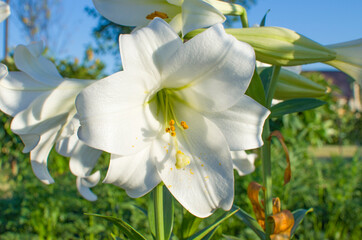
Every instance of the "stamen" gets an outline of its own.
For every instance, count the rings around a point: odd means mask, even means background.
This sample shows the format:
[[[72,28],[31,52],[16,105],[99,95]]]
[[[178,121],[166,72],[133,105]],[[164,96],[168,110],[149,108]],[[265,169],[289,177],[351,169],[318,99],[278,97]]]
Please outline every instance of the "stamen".
[[[176,132],[171,132],[171,136],[174,137],[176,136]]]
[[[170,127],[171,131],[175,131],[175,126],[171,125],[173,126]]]
[[[170,128],[166,128],[165,130],[168,134],[170,132]]]
[[[168,17],[169,16],[165,13],[157,11],[154,12],[146,16],[146,19],[151,20],[153,20],[155,17],[159,17],[163,19],[167,19]]]
[[[173,119],[169,121],[169,125],[172,126],[176,123],[175,122]]]
[[[176,154],[176,163],[175,165],[177,169],[181,169],[185,167],[190,164],[190,157],[186,156],[182,151],[178,150]]]

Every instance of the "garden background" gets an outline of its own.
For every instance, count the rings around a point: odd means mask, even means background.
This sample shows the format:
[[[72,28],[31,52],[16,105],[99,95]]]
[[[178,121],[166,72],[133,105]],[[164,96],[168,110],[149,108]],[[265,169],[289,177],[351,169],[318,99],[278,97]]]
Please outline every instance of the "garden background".
[[[293,176],[290,183],[284,187],[282,177],[285,166],[284,154],[280,142],[272,140],[273,150],[274,194],[280,197],[282,204],[286,209],[313,208],[313,212],[309,213],[295,235],[295,239],[362,239],[362,222],[361,149],[360,144],[362,134],[361,105],[360,90],[348,76],[320,65],[307,67],[303,74],[329,89],[329,93],[321,99],[328,103],[316,109],[273,119],[272,128],[281,130],[289,150]],[[147,209],[147,197],[134,200],[129,198],[124,191],[112,185],[100,184],[91,190],[98,196],[97,202],[87,202],[77,193],[74,176],[70,174],[67,159],[58,155],[53,152],[48,161],[50,171],[56,180],[55,184],[48,186],[41,183],[33,174],[29,161],[29,155],[21,153],[23,146],[21,140],[10,131],[11,118],[0,113],[0,239],[112,239],[110,234],[122,235],[118,229],[104,220],[85,215],[83,213],[96,213],[120,217],[147,236],[147,219],[142,208]],[[127,33],[132,29],[114,26],[95,12],[90,2],[82,5],[80,10],[86,17],[84,21],[93,24],[88,35],[82,38],[80,48],[76,37],[72,36],[73,25],[67,25],[63,12],[71,1],[47,0],[37,1],[25,0],[21,3],[14,1],[10,2],[13,9],[7,34],[1,35],[8,39],[6,57],[3,61],[11,71],[16,70],[12,57],[12,51],[17,43],[26,44],[31,41],[44,40],[48,47],[46,54],[55,62],[62,76],[74,78],[99,78],[120,69],[121,63],[117,55],[117,37],[120,32]],[[252,214],[252,207],[247,199],[246,188],[251,181],[262,182],[260,166],[261,162],[256,160],[256,172],[241,178],[236,173],[235,204]],[[231,217],[217,231],[213,239],[221,239],[224,233],[243,239],[255,239],[254,233],[240,222],[236,217]],[[249,7],[252,14],[254,8],[260,8],[266,0],[236,1]],[[267,21],[272,25],[279,25],[275,15],[288,20],[288,14],[284,16],[272,8]],[[339,35],[334,41],[339,42],[358,38],[362,34],[358,27],[353,35],[341,40]],[[108,166],[109,155],[103,154],[101,166]],[[206,225],[219,216],[217,213],[200,223]],[[347,22],[340,18],[346,29],[352,29],[355,23]],[[176,210],[176,227],[181,221],[177,214],[182,209],[179,205]],[[71,55],[73,47],[78,46],[75,54]],[[103,178],[107,169],[101,168]],[[229,19],[227,24],[234,24],[233,19]],[[7,42],[0,39],[1,47]],[[283,25],[297,31],[296,27]],[[320,42],[324,44],[330,44],[335,42]],[[264,14],[268,9],[264,5]],[[327,17],[319,17],[325,21]],[[345,10],[341,7],[340,14]],[[306,32],[299,32],[308,36]]]

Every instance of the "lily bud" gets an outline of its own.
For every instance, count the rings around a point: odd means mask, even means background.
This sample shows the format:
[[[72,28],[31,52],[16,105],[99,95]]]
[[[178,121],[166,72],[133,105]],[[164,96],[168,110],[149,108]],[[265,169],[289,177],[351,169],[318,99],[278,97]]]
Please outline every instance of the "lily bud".
[[[335,51],[337,54],[335,59],[330,61],[324,62],[344,72],[353,78],[362,86],[362,38],[361,38],[356,40],[325,46],[328,48]]]
[[[314,98],[323,96],[326,92],[327,89],[323,86],[303,76],[291,71],[282,68],[279,74],[276,90],[274,95],[274,99],[285,100],[297,98]],[[257,71],[260,72],[266,68],[260,66]]]
[[[226,29],[226,32],[232,35],[238,39],[251,45],[254,49],[256,53],[256,59],[263,62],[275,65],[289,66],[306,64],[318,62],[323,62],[333,60],[336,58],[336,54],[333,50],[329,49],[310,39],[291,30],[279,27],[261,27],[259,28]]]

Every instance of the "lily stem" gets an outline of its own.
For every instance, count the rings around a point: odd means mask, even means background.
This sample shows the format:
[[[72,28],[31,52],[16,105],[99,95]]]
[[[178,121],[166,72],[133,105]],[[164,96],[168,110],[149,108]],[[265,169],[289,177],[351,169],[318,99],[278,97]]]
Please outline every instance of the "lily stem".
[[[263,184],[265,188],[264,203],[265,201],[265,224],[266,240],[270,240],[270,235],[273,231],[272,226],[267,218],[273,214],[272,191],[272,177],[271,154],[271,149],[270,130],[269,119],[267,119],[264,126],[262,135],[264,143],[262,150],[263,177]],[[268,91],[267,97],[266,106],[270,109],[273,97],[276,89],[278,78],[281,68],[280,66],[273,66],[273,70],[271,80]]]
[[[154,207],[155,211],[156,237],[157,240],[165,240],[164,231],[164,215],[163,196],[163,185],[162,183],[158,185],[154,191]]]

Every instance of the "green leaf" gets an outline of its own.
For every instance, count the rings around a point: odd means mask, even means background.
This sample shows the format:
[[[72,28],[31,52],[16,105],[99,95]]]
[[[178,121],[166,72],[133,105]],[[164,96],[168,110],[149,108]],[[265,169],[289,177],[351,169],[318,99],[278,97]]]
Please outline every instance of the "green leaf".
[[[261,78],[259,76],[256,69],[254,70],[254,74],[248,88],[246,92],[246,95],[250,96],[252,98],[256,101],[264,106],[266,101],[264,89]]]
[[[174,221],[174,208],[173,197],[168,190],[163,185],[163,204],[164,214],[163,218],[164,222],[164,233],[165,239],[170,239],[172,232],[173,225]],[[150,229],[153,236],[156,237],[156,220],[155,211],[154,196],[154,192],[152,191],[150,195],[150,196],[148,204],[148,218],[150,226]]]
[[[187,211],[184,213],[182,222],[181,226],[181,229],[182,239],[185,239],[191,236],[197,231],[198,227],[203,220],[204,219],[196,217]]]
[[[225,213],[220,217],[212,224],[201,230],[187,239],[192,240],[203,240],[210,239],[212,236],[214,232],[213,231],[223,222],[227,219],[229,218],[237,212],[240,210],[238,209],[233,209],[230,211]]]
[[[275,105],[271,107],[271,113],[270,117],[280,117],[286,114],[288,114],[296,112],[301,112],[315,108],[316,108],[327,103],[318,99],[310,98],[297,98],[295,99],[290,99]]]
[[[118,218],[114,217],[96,214],[92,214],[86,213],[86,215],[98,217],[105,219],[111,222],[119,227],[123,234],[127,236],[128,238],[136,240],[143,240],[147,239],[130,225],[122,220]]]
[[[313,211],[313,208],[311,208],[307,210],[305,209],[300,209],[296,210],[292,213],[294,217],[294,223],[293,227],[291,231],[291,236],[293,237],[298,227],[303,220],[306,215],[307,214]]]
[[[113,240],[122,240],[122,239],[116,236],[112,233],[111,234],[111,238],[112,236]]]
[[[265,234],[263,230],[256,220],[246,212],[238,207],[234,205],[233,204],[232,210],[236,209],[240,210],[234,215],[237,217],[242,221],[259,236],[260,239],[264,240],[266,239]]]
[[[266,97],[269,91],[269,89],[271,81],[273,71],[273,67],[268,67],[261,71],[260,76],[264,89],[264,93]]]
[[[237,237],[236,237],[228,235],[223,234],[223,237],[227,240],[241,240]]]
[[[266,26],[265,25],[267,15],[270,11],[270,9],[268,9],[263,18],[260,24],[260,27]]]

